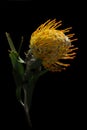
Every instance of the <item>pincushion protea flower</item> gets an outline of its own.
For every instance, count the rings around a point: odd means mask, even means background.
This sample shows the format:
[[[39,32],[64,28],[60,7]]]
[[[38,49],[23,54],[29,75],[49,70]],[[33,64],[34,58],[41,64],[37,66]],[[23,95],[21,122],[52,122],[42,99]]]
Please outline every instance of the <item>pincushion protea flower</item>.
[[[36,31],[32,33],[30,41],[30,45],[29,46],[32,53],[34,57],[42,60],[42,64],[44,67],[44,68],[54,72],[56,71],[60,71],[66,69],[66,67],[70,66],[70,64],[65,63],[60,60],[74,59],[75,55],[76,57],[76,52],[75,54],[74,50],[79,49],[70,43],[77,40],[77,38],[75,39],[70,39],[75,35],[74,33],[72,34],[65,35],[65,33],[70,31],[73,28],[71,27],[67,28],[63,30],[56,30],[58,27],[62,25],[62,21],[56,22],[56,19],[53,20],[49,20],[45,22],[46,23],[40,25],[36,30]]]

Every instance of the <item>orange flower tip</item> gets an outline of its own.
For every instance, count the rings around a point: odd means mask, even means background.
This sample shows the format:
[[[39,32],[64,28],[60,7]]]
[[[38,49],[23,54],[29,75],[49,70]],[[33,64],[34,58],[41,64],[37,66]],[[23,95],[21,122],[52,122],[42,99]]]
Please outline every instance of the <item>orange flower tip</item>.
[[[74,59],[75,57],[76,56],[70,57],[71,56],[67,56],[62,58],[63,59],[67,59],[65,60],[70,59]]]
[[[79,49],[76,47],[74,46],[76,45],[72,45],[68,48],[71,48],[76,49],[74,48]]]
[[[74,36],[76,34],[74,33],[66,35],[69,37],[70,36]]]
[[[63,70],[66,70],[66,68],[63,68]]]
[[[77,46],[76,48],[69,49],[68,53],[72,53],[73,51],[78,50]]]
[[[73,27],[69,27],[63,30],[60,30],[64,33],[69,32],[72,28]]]
[[[69,53],[64,56],[73,56],[77,54],[74,52],[73,53]]]
[[[71,42],[79,40],[76,38],[76,39],[72,39],[72,41],[70,38],[70,40]]]
[[[72,44],[70,47],[71,48],[73,48],[75,45]]]
[[[77,48],[73,48],[76,50],[78,50],[78,47],[75,47]]]
[[[70,64],[66,64],[63,66],[67,67],[71,65]]]
[[[55,63],[61,66],[66,66],[64,67],[70,66],[70,64],[66,64],[59,62],[57,62]]]

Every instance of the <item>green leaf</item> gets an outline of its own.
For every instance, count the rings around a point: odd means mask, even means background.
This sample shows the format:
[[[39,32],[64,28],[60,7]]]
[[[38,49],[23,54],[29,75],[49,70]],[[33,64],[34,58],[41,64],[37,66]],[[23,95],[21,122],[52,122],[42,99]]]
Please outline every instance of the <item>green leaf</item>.
[[[17,58],[18,56],[16,52],[12,51],[10,51],[9,56],[10,57],[13,68],[16,68]]]
[[[10,57],[13,69],[13,74],[15,81],[17,87],[20,87],[22,84],[22,80],[24,72],[24,67],[22,63],[23,63],[23,61],[20,57],[17,51],[16,50],[12,40],[9,33],[5,32],[7,33],[5,33],[9,44],[11,50],[9,54],[9,58]],[[20,45],[20,47],[21,47],[21,46]],[[20,50],[20,49],[19,48],[19,50]]]
[[[9,54],[13,68],[13,73],[16,84],[18,87],[22,85],[22,83],[24,72],[24,68],[23,64],[18,61],[18,56],[15,52],[11,51],[13,52],[9,52],[11,53]]]
[[[9,33],[5,32],[7,33],[5,33],[9,44],[10,48],[12,51],[16,51],[15,47],[11,38]]]

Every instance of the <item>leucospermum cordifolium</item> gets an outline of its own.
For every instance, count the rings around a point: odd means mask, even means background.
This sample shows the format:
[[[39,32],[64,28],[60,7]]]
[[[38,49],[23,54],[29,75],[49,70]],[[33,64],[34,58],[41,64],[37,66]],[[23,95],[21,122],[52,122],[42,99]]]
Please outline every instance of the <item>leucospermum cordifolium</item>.
[[[13,70],[13,74],[16,85],[16,94],[17,98],[24,108],[24,109],[26,113],[29,124],[29,127],[32,127],[32,124],[30,115],[30,111],[32,99],[33,91],[37,81],[41,75],[42,75],[48,71],[57,72],[61,72],[62,70],[66,70],[67,67],[71,65],[70,64],[69,60],[73,60],[76,56],[76,51],[78,48],[72,44],[72,42],[77,40],[77,38],[74,38],[75,33],[68,34],[72,28],[73,27],[69,27],[65,29],[56,29],[62,25],[62,21],[56,22],[56,19],[51,20],[49,19],[44,23],[39,26],[31,35],[28,53],[26,53],[26,56],[24,60],[23,60],[20,55],[21,47],[23,42],[23,38],[22,36],[18,51],[16,49],[9,33],[7,32],[6,31],[6,36],[11,50],[9,52],[9,56],[12,64]],[[22,89],[24,93],[24,95],[22,98],[21,93]],[[43,64],[44,70],[42,67]]]
[[[62,25],[62,21],[56,22],[56,19],[50,20],[50,19],[48,20],[44,23],[42,24],[32,33],[30,41],[30,45],[29,45],[31,52],[35,58],[40,59],[42,60],[42,64],[44,67],[46,69],[53,72],[65,70],[69,65],[70,67],[70,64],[68,63],[62,62],[67,60],[69,60],[67,59],[71,60],[75,58],[76,54],[75,50],[79,49],[73,45],[72,42],[77,40],[77,38],[73,38],[74,34],[75,35],[74,33],[70,34],[66,34],[73,28],[71,27],[69,27],[65,29],[58,30],[57,28],[61,26]]]

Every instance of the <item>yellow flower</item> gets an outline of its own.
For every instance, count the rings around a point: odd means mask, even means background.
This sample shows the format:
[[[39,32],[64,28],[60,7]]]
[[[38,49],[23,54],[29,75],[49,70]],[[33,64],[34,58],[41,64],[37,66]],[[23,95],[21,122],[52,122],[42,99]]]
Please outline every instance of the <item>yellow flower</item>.
[[[69,39],[71,38],[76,34],[71,34],[65,35],[65,33],[71,31],[69,30],[73,28],[71,27],[67,28],[63,30],[56,30],[58,27],[62,25],[62,21],[56,22],[56,19],[52,20],[49,20],[45,22],[46,23],[40,25],[36,30],[36,31],[32,33],[30,41],[30,45],[29,46],[31,50],[31,51],[35,58],[38,58],[42,60],[42,65],[43,63],[44,68],[48,69],[50,71],[54,71],[52,72],[59,71],[60,71],[67,68],[70,64],[64,63],[63,60],[72,59],[75,57],[76,53],[75,54],[74,50],[78,49],[71,44],[72,41],[76,41],[78,39]]]

